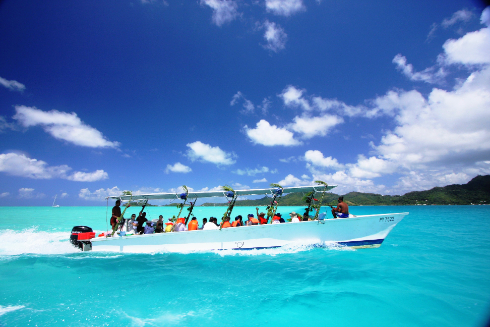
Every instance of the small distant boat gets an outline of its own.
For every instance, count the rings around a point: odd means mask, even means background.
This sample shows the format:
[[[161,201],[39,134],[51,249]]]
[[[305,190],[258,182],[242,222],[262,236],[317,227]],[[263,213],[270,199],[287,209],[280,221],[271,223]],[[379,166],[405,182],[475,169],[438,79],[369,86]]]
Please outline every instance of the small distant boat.
[[[55,203],[57,196],[56,194],[55,196],[52,207],[57,208],[61,206],[55,204]]]
[[[269,224],[232,228],[209,230],[200,230],[140,235],[131,235],[129,229],[117,233],[120,235],[102,234],[97,238],[91,228],[86,226],[75,226],[70,237],[72,244],[84,251],[92,251],[128,252],[133,253],[164,251],[173,252],[190,251],[231,250],[246,250],[272,248],[287,246],[292,243],[309,244],[320,244],[331,243],[356,248],[374,248],[379,247],[391,230],[406,216],[409,212],[368,215],[361,215],[346,219],[325,219],[325,213],[319,214],[322,199],[316,209],[317,213],[313,220],[294,223]],[[264,195],[269,194],[272,198],[271,205],[267,208],[277,212],[277,201],[283,193],[307,193],[313,201],[313,195],[327,191],[336,186],[324,186],[287,187],[264,189],[208,192],[164,193],[112,196],[107,198],[130,201],[136,198],[145,200],[154,199],[181,199],[185,201],[189,198],[199,198],[223,196],[231,200],[224,216],[231,216],[231,211],[238,195]]]

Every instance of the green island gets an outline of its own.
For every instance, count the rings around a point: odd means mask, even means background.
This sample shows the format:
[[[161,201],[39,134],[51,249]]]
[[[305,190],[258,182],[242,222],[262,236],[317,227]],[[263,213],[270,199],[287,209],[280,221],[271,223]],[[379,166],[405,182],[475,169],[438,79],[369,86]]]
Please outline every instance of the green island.
[[[360,205],[367,205],[371,206],[376,205],[483,205],[490,204],[490,175],[482,176],[478,175],[466,184],[455,184],[442,187],[437,187],[424,191],[416,191],[407,193],[403,195],[385,195],[370,193],[351,192],[343,195],[346,203],[353,206]],[[297,193],[283,196],[279,201],[280,206],[301,206],[306,204],[302,199],[303,195]],[[270,197],[265,197],[255,200],[237,200],[235,206],[265,206],[270,204]],[[336,205],[339,195],[334,193],[326,193],[323,202],[324,205]],[[205,203],[201,206],[226,206],[226,203]]]

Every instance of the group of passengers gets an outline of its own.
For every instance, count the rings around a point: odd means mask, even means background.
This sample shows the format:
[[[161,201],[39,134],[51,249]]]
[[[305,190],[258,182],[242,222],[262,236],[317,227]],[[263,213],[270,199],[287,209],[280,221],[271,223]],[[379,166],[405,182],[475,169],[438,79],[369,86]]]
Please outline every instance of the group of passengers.
[[[171,217],[165,224],[163,221],[163,216],[159,214],[159,219],[155,222],[147,219],[143,207],[136,219],[136,214],[132,214],[130,219],[125,219],[121,222],[119,222],[121,230],[125,222],[127,225],[127,231],[133,230],[134,234],[148,234],[168,232],[175,232],[197,230],[207,230],[256,225],[268,224],[268,220],[265,216],[264,212],[259,213],[259,207],[256,208],[257,219],[253,214],[248,214],[248,219],[244,223],[242,215],[236,216],[234,221],[230,223],[230,216],[224,217],[221,227],[215,217],[203,218],[201,228],[195,216],[189,222],[186,228],[186,218],[178,218],[174,223]],[[332,213],[335,218],[349,218],[348,207],[343,201],[343,197],[339,197],[337,209],[332,207]],[[117,200],[112,212],[111,225],[116,230],[117,218],[121,216],[120,207],[120,200]],[[307,213],[303,216],[294,212],[290,212],[290,222],[295,223],[311,220]],[[272,219],[272,224],[277,224],[286,222],[282,217],[280,213],[275,213]]]

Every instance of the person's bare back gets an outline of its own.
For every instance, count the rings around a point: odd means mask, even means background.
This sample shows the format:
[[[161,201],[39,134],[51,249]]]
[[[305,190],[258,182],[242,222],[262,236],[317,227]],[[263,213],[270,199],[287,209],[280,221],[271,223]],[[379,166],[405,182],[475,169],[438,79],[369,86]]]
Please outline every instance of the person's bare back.
[[[348,218],[349,214],[349,211],[348,206],[344,201],[343,203],[343,198],[342,196],[338,198],[338,204],[336,208],[333,208],[332,206],[332,214],[334,218]]]

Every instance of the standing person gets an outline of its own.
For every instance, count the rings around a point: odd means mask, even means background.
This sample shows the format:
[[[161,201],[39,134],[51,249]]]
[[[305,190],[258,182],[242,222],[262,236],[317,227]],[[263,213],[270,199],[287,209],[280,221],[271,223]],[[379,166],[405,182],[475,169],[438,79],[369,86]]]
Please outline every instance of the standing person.
[[[138,216],[137,221],[138,222],[137,231],[138,234],[142,234],[144,230],[144,224],[147,220],[148,221],[146,217],[146,212],[142,212],[144,213],[140,213],[140,216]]]
[[[333,208],[331,205],[332,210],[332,214],[334,218],[334,219],[339,218],[347,218],[349,217],[349,213],[348,206],[344,201],[343,203],[343,196],[340,196],[338,199],[338,204],[336,208]]]
[[[121,216],[121,211],[120,207],[121,201],[119,198],[117,201],[116,199],[115,205],[112,209],[112,214],[110,222],[113,232],[115,230],[118,223],[118,220]]]
[[[161,215],[159,215],[159,218],[156,224],[155,233],[162,233],[163,231],[163,216]]]

